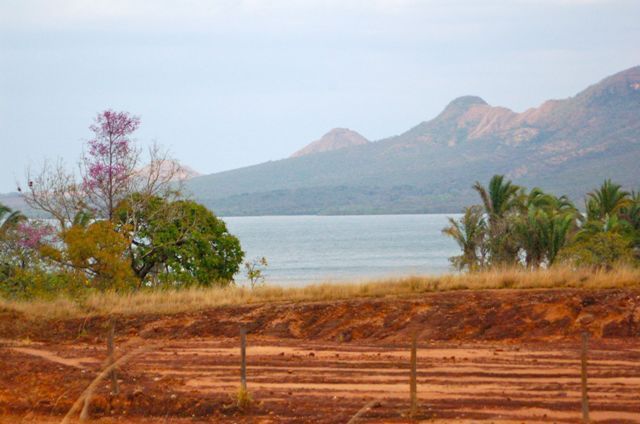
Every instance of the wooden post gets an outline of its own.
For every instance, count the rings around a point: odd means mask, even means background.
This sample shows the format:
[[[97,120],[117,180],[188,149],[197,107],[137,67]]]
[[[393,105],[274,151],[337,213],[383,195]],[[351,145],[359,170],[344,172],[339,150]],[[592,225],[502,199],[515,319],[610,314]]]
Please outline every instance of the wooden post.
[[[418,407],[417,396],[417,334],[414,332],[412,336],[411,352],[410,367],[410,404],[411,402],[410,415],[414,418],[417,414]]]
[[[241,344],[241,389],[243,393],[247,393],[246,369],[246,328],[241,328],[240,332]]]
[[[115,324],[115,320],[112,316],[110,319],[108,334],[107,343],[108,365],[114,364],[114,344]],[[119,395],[119,387],[116,368],[113,368],[110,374],[111,384],[111,390],[114,395]]]
[[[584,331],[582,334],[581,361],[581,377],[582,399],[582,422],[586,424],[590,423],[589,412],[588,388],[587,381],[587,368],[588,340],[588,332]]]
[[[106,368],[112,367],[108,374],[111,379],[111,390],[112,394],[117,395],[119,394],[119,387],[118,385],[116,368],[114,365],[114,344],[115,322],[112,316],[109,321],[109,327],[107,333],[107,355]],[[84,399],[83,407],[80,414],[80,421],[85,421],[89,420],[89,410],[92,392]]]

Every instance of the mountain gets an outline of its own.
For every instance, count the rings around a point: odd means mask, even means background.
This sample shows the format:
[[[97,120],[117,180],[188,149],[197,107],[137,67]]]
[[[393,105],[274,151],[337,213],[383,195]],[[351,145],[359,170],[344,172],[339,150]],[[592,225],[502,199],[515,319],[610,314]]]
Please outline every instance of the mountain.
[[[340,149],[369,143],[369,141],[357,132],[344,128],[334,128],[319,139],[292,154],[291,158],[312,154],[337,150]]]
[[[401,213],[454,212],[478,200],[470,186],[477,180],[485,183],[495,173],[505,174],[517,183],[541,188],[560,194],[567,194],[580,203],[585,193],[599,185],[606,178],[611,178],[629,188],[637,189],[640,183],[640,67],[635,67],[609,77],[570,98],[545,102],[541,106],[517,113],[503,107],[491,106],[479,97],[467,96],[455,99],[435,118],[423,122],[401,134],[374,142],[364,142],[339,148],[312,149],[312,145],[333,146],[331,142],[309,145],[305,154],[298,154],[290,158],[191,179],[187,184],[194,197],[221,215]]]
[[[170,159],[159,162],[160,166],[156,166],[152,167],[151,164],[144,166],[136,172],[146,178],[152,172],[157,172],[164,179],[168,177],[170,181],[184,181],[203,175],[190,167],[182,164],[175,160]]]
[[[17,192],[11,192],[9,193],[4,193],[0,194],[0,204],[8,207],[13,210],[17,210],[24,211],[26,207],[26,205],[23,200],[21,194]]]

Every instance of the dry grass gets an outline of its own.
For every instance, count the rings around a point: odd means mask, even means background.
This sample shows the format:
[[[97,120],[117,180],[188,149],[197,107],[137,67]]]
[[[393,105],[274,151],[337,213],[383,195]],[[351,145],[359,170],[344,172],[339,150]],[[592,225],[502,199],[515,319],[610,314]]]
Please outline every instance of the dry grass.
[[[60,298],[53,300],[13,301],[0,299],[0,309],[21,313],[31,319],[52,319],[114,314],[132,315],[139,314],[167,314],[200,310],[220,306],[280,302],[326,301],[366,297],[409,296],[421,293],[452,290],[573,288],[596,289],[632,287],[640,287],[640,268],[620,267],[610,271],[596,271],[588,269],[555,268],[548,270],[527,271],[520,269],[494,270],[469,274],[450,274],[439,276],[419,276],[354,283],[332,284],[319,284],[297,288],[287,288],[275,286],[260,287],[253,290],[233,286],[225,288],[192,288],[179,290],[145,291],[127,294],[106,293],[94,294],[83,300]]]

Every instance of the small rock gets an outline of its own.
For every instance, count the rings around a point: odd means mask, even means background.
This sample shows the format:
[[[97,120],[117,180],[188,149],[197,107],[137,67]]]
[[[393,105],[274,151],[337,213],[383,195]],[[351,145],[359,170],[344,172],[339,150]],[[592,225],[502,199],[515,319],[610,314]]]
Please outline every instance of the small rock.
[[[576,320],[579,325],[584,326],[585,326],[593,322],[595,318],[592,314],[583,314]]]

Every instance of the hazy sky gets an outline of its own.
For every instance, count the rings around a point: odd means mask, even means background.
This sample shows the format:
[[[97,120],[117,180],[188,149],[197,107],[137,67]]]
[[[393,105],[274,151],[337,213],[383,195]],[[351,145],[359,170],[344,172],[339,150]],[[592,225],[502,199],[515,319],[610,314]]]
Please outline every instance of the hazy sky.
[[[540,104],[544,99],[568,97],[601,78],[640,63],[640,1],[636,0],[328,0],[273,1],[245,0],[0,0],[0,192],[11,191],[29,163],[39,165],[45,157],[76,161],[95,113],[108,108],[130,111],[142,117],[142,125],[137,137],[142,146],[154,140],[170,149],[179,160],[201,172],[210,173],[285,157],[334,127],[349,127],[374,140],[393,135],[437,114],[452,98],[467,94],[479,95],[492,104],[520,111]]]

